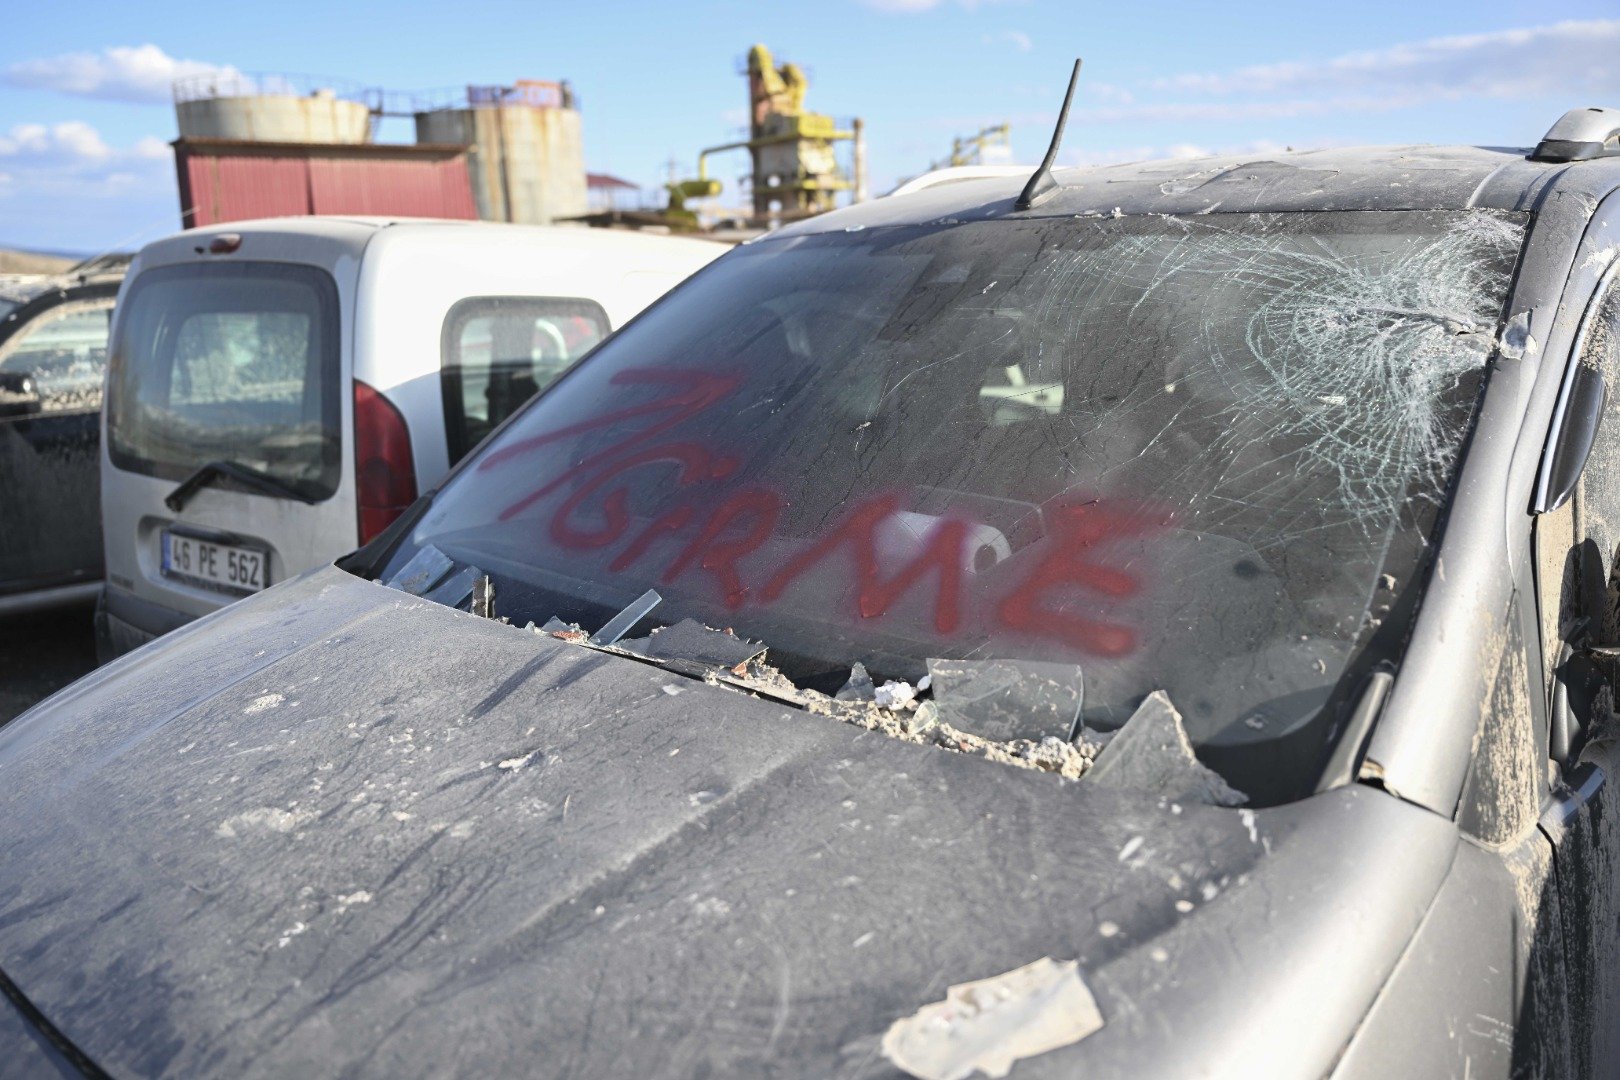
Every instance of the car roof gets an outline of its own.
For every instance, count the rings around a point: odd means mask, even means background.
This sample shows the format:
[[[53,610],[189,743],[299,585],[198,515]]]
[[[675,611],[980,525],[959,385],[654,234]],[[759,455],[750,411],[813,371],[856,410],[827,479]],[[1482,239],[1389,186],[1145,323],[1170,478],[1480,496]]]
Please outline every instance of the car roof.
[[[935,185],[913,182],[908,193],[863,203],[784,228],[774,236],[804,235],[851,228],[936,223],[991,218],[1088,217],[1342,210],[1435,210],[1483,207],[1529,211],[1551,190],[1595,201],[1620,186],[1620,157],[1564,164],[1529,161],[1527,149],[1419,145],[1344,148],[1147,161],[1099,167],[1055,169],[1056,190],[1032,209],[1017,213],[1013,205],[1033,169],[990,176],[943,175]]]
[[[285,238],[306,237],[334,244],[359,256],[371,241],[385,237],[390,244],[407,243],[421,246],[483,244],[501,246],[516,243],[568,250],[674,253],[689,248],[711,258],[718,245],[710,241],[622,231],[593,229],[575,225],[526,225],[454,219],[348,215],[340,216],[314,215],[232,221],[186,230],[149,244],[142,252],[150,262],[188,256],[199,243],[221,234]]]

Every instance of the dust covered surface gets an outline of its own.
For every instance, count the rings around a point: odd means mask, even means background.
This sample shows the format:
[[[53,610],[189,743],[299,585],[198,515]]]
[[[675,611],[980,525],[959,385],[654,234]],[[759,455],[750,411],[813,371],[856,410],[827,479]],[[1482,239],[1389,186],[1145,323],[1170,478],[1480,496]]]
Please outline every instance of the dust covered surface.
[[[1156,934],[1227,898],[1285,830],[1216,811],[998,767],[691,680],[661,670],[458,613],[329,569],[176,632],[159,655],[125,658],[0,735],[0,966],[79,1045],[113,1075],[513,1074],[543,1058],[570,1075],[869,1075],[883,1028],[941,994],[948,983],[1010,970],[1038,956],[1075,957],[1088,972],[1125,962]]]
[[[1489,845],[1507,844],[1533,826],[1540,812],[1545,760],[1538,750],[1531,707],[1526,648],[1520,626],[1519,601],[1516,593],[1501,624],[1484,636],[1483,650],[1489,654],[1485,669],[1491,672],[1490,695],[1482,712],[1471,765],[1459,806],[1459,824],[1465,831]],[[1481,620],[1491,617],[1481,611]]]
[[[1224,155],[1188,160],[1158,160],[1089,168],[1058,168],[1054,173],[1060,187],[1036,209],[1016,216],[1109,216],[1116,213],[1193,215],[1314,210],[1434,210],[1479,205],[1521,210],[1536,185],[1560,167],[1527,162],[1523,151],[1457,146],[1416,145],[1338,148],[1253,155]],[[954,182],[900,198],[877,200],[786,227],[778,235],[783,239],[858,225],[874,227],[948,219],[972,220],[1014,216],[1013,204],[1028,178],[1020,176]],[[1605,176],[1592,176],[1594,190],[1608,190]]]

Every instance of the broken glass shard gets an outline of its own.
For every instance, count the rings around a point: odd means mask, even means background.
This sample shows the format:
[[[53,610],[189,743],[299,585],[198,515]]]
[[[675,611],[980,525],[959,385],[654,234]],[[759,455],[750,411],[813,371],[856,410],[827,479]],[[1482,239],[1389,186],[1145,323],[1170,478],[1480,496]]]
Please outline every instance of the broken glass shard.
[[[622,610],[589,639],[589,643],[596,646],[605,646],[614,644],[638,622],[662,602],[662,596],[655,590],[648,590]]]
[[[1083,702],[1082,668],[1073,664],[1002,659],[992,660],[952,660],[931,658],[927,661],[933,695],[941,720],[960,730],[994,740],[1026,739],[1037,742],[1050,735],[1070,742],[1076,731]]]
[[[1178,712],[1162,689],[1149,695],[1116,734],[1085,777],[1089,783],[1161,795],[1179,802],[1190,802],[1221,806],[1240,806],[1248,800],[1246,795],[1229,786],[1222,777],[1197,760]]]
[[[450,607],[459,608],[471,598],[477,580],[483,573],[475,566],[468,566],[459,571],[425,594],[424,599]]]
[[[861,662],[857,661],[852,665],[849,677],[843,686],[834,695],[836,700],[845,701],[874,701],[876,687],[867,670]]]
[[[472,596],[471,611],[474,615],[482,618],[491,619],[495,618],[494,607],[494,586],[491,578],[486,574],[479,576],[475,582]]]
[[[388,586],[399,589],[413,595],[422,596],[444,579],[454,567],[453,561],[436,547],[430,544],[423,547],[387,582]]]
[[[648,637],[622,640],[618,645],[621,649],[654,659],[683,660],[707,666],[732,668],[765,654],[766,646],[707,626],[693,619],[687,618],[669,626],[653,630]]]

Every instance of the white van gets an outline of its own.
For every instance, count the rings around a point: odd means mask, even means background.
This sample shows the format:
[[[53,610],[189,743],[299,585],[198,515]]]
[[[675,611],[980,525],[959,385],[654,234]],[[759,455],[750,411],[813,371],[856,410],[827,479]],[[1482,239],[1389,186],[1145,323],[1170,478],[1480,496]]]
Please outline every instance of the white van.
[[[179,234],[144,247],[130,269],[115,311],[101,446],[101,505],[107,579],[96,617],[98,650],[107,659],[239,598],[341,555],[377,535],[492,429],[604,337],[726,248],[708,241],[589,229],[425,220],[315,217],[241,222]]]

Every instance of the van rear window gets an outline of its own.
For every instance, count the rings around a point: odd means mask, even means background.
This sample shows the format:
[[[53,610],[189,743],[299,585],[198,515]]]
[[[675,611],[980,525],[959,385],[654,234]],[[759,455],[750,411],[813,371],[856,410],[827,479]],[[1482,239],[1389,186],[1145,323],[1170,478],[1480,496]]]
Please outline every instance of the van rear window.
[[[153,268],[138,275],[124,301],[109,371],[107,413],[108,456],[119,469],[179,481],[209,462],[226,461],[264,473],[314,501],[334,494],[340,478],[339,310],[335,283],[323,270],[290,264],[238,263]]]

